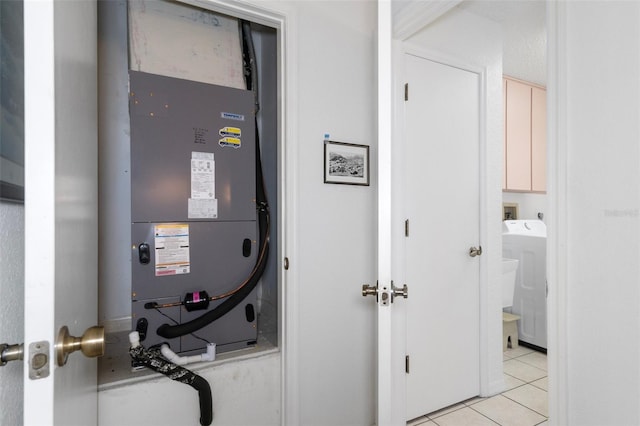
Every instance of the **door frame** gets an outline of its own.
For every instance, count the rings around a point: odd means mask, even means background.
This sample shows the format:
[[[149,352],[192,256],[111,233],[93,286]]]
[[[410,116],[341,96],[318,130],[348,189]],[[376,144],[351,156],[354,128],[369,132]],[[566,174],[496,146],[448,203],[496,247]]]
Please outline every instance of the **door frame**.
[[[547,219],[547,336],[548,352],[547,356],[549,384],[548,396],[550,424],[564,425],[569,423],[568,400],[568,313],[567,283],[568,279],[567,265],[568,253],[568,221],[569,213],[567,200],[568,186],[567,172],[568,152],[567,142],[568,128],[566,123],[568,91],[566,42],[568,37],[567,6],[566,2],[548,1],[546,2],[547,50],[547,206],[549,213]]]
[[[488,373],[502,365],[501,344],[495,343],[494,351],[488,337],[491,320],[499,323],[493,326],[501,327],[499,290],[489,291],[490,271],[489,267],[489,256],[500,257],[501,239],[499,235],[491,236],[489,224],[493,212],[487,202],[487,193],[490,189],[486,178],[487,162],[487,68],[467,63],[463,58],[448,57],[438,52],[406,46],[404,41],[434,21],[461,1],[451,0],[438,6],[430,2],[412,1],[399,11],[394,10],[392,16],[392,28],[385,26],[386,14],[391,14],[391,1],[379,1],[378,52],[378,84],[379,92],[378,106],[379,196],[391,200],[390,220],[397,222],[402,216],[401,184],[395,178],[392,186],[394,195],[388,194],[392,189],[383,186],[384,178],[393,176],[391,170],[400,170],[402,164],[399,152],[391,142],[391,135],[397,139],[404,140],[403,102],[404,82],[403,56],[408,53],[477,73],[480,79],[480,125],[479,129],[480,145],[480,179],[479,183],[480,199],[480,244],[485,243],[487,256],[482,256],[480,263],[480,379],[480,395],[487,396],[501,391],[504,383],[502,373],[497,380],[492,381]],[[389,327],[396,346],[402,349],[393,351],[389,361],[395,372],[386,382],[378,378],[378,424],[396,423],[400,420],[406,420],[406,381],[400,377],[399,359],[403,361],[406,349],[406,313],[403,306],[394,306],[395,313]],[[390,237],[392,248],[392,268],[394,279],[404,283],[404,275],[401,262],[402,236],[397,232]],[[391,385],[390,408],[381,408],[380,386],[385,383]],[[390,71],[386,70],[383,62],[386,57],[392,65]],[[379,221],[385,220],[384,212],[379,209]],[[387,94],[384,84],[391,84],[391,93]],[[490,317],[490,310],[495,304],[495,318]],[[379,354],[384,349],[378,341]],[[379,264],[379,280],[383,278]],[[490,272],[494,275],[498,273],[498,269]],[[500,332],[497,338],[501,342],[502,336]],[[387,103],[389,95],[393,101]],[[385,106],[389,104],[393,106],[389,109]],[[389,133],[385,133],[388,125]]]
[[[567,280],[568,238],[567,234],[568,216],[567,194],[568,190],[567,173],[568,154],[566,140],[568,130],[564,118],[567,113],[566,101],[569,95],[567,91],[567,80],[566,45],[568,25],[566,2],[546,1],[547,51],[547,223],[547,272],[548,290],[547,307],[548,369],[549,385],[548,396],[550,424],[568,424],[568,418],[568,355]],[[442,7],[436,7],[430,2],[412,0],[398,13],[394,13],[394,35],[398,43],[406,40],[461,2],[463,0],[450,0],[440,3]]]

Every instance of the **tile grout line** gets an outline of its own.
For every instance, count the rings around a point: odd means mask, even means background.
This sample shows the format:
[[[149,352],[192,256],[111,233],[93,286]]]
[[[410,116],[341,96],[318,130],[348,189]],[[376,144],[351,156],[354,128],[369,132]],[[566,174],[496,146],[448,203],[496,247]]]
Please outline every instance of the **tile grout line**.
[[[514,360],[522,364],[524,364],[528,366],[530,366],[539,370],[547,372],[545,371],[548,371],[532,364],[525,361],[520,360],[517,358],[510,358],[512,359],[504,360],[503,363],[506,362]]]
[[[516,389],[520,388],[529,384],[531,383],[524,382],[524,383],[513,388],[511,388],[493,396],[502,395],[507,392],[509,392]]]
[[[523,384],[532,384],[533,382],[541,380],[548,377],[548,375],[546,375],[542,377],[528,381],[523,380],[523,379],[508,373],[504,372],[502,373],[515,379],[523,382]],[[544,389],[543,389],[543,390],[547,391]]]
[[[506,393],[524,386],[529,385],[533,386],[533,387],[546,393],[548,398],[548,390],[540,388],[532,383],[543,379],[548,377],[548,372],[536,366],[524,361],[517,359],[519,358],[530,355],[537,352],[531,352],[509,359],[517,360],[521,363],[545,372],[547,375],[533,380],[527,381],[521,379],[508,373],[502,373],[504,374],[524,382],[523,384],[510,389],[503,392],[499,394],[512,401],[546,418],[542,423],[548,420],[548,416],[509,397],[510,396],[505,395]]]
[[[470,409],[488,419],[492,422],[499,426],[503,426],[495,420],[482,413],[477,410],[476,410],[471,406],[469,406]]]
[[[438,416],[436,419],[442,417],[443,417],[452,413],[460,410],[464,408],[469,408],[473,411],[477,413],[494,423],[498,426],[502,426],[501,424],[482,413],[474,409],[470,406],[464,405],[466,406],[460,407],[460,408],[453,411],[442,416]],[[431,419],[429,420],[434,423],[436,426],[440,426],[440,422],[439,424],[435,419]]]
[[[520,360],[519,358],[530,356],[533,354],[539,354],[536,352],[532,352],[525,354],[521,355],[511,358],[502,361],[505,362],[509,360],[518,360],[518,361],[534,367],[540,369],[542,369],[541,368],[528,362]],[[547,371],[545,368],[544,371]],[[545,357],[546,359],[546,354]]]
[[[531,382],[526,384],[531,384],[531,386],[533,386],[538,389],[542,390],[546,392],[548,392],[548,390],[543,388],[539,386],[537,386],[533,383],[535,382]],[[537,379],[540,380],[542,379]]]
[[[500,394],[501,395],[506,398],[518,404],[527,409],[544,417],[548,420],[548,416],[544,414],[539,412],[534,409],[523,404],[513,399],[506,395]],[[547,394],[547,398],[548,400],[548,396]]]
[[[498,396],[502,396],[509,400],[514,402],[519,405],[535,413],[544,417],[544,420],[539,423],[535,423],[537,425],[541,423],[544,423],[544,421],[548,421],[548,416],[543,415],[545,414],[540,413],[535,410],[520,403],[519,402],[507,397],[502,394],[498,394],[493,397],[490,398],[493,398]],[[474,409],[473,406],[468,407],[472,409],[476,412],[482,415],[498,425],[503,426],[495,420],[491,418],[479,411]]]
[[[427,418],[431,421],[435,422],[435,419],[446,416],[447,415],[460,410],[461,409],[466,407],[466,406],[462,401],[462,406],[447,412],[443,414],[433,418],[428,414],[427,413]],[[445,410],[448,408],[446,407],[441,410]]]

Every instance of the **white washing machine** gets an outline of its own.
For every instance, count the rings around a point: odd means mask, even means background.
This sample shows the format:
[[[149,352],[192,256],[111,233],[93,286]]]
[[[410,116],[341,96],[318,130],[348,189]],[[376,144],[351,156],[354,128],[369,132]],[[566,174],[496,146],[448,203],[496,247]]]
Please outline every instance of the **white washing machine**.
[[[546,298],[547,294],[546,273],[546,226],[541,220],[509,220],[503,222],[503,258],[519,259],[512,309],[512,313],[521,316],[518,325],[519,340],[526,343],[545,349],[547,348],[547,311]]]

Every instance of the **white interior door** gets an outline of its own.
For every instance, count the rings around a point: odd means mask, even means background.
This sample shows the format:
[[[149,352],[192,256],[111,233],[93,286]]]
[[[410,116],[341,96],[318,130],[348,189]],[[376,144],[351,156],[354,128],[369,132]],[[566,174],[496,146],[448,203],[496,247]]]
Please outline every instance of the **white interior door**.
[[[71,354],[65,367],[56,367],[54,346],[59,329],[66,324],[72,336],[81,336],[88,327],[95,325],[97,318],[97,74],[96,1],[69,2],[65,1],[24,1],[25,50],[25,334],[24,423],[30,425],[44,425],[97,424],[97,360],[83,357],[80,353]],[[30,370],[39,361],[42,368]],[[30,347],[41,354],[36,358]]]
[[[404,56],[409,98],[405,103],[404,184],[404,202],[409,232],[405,240],[405,271],[410,293],[407,303],[407,353],[410,358],[410,368],[407,377],[407,418],[412,419],[479,394],[480,379],[479,366],[479,306],[480,258],[470,256],[470,248],[480,246],[480,189],[479,180],[480,116],[480,80],[478,74],[408,54]]]

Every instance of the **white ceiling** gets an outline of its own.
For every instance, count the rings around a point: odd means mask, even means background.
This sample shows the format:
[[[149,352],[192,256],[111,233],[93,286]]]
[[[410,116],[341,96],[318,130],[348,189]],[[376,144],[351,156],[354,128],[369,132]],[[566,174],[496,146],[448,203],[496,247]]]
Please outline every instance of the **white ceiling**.
[[[503,73],[509,76],[546,86],[546,13],[544,0],[466,0],[459,4],[458,8],[481,16],[501,24],[503,28]]]

